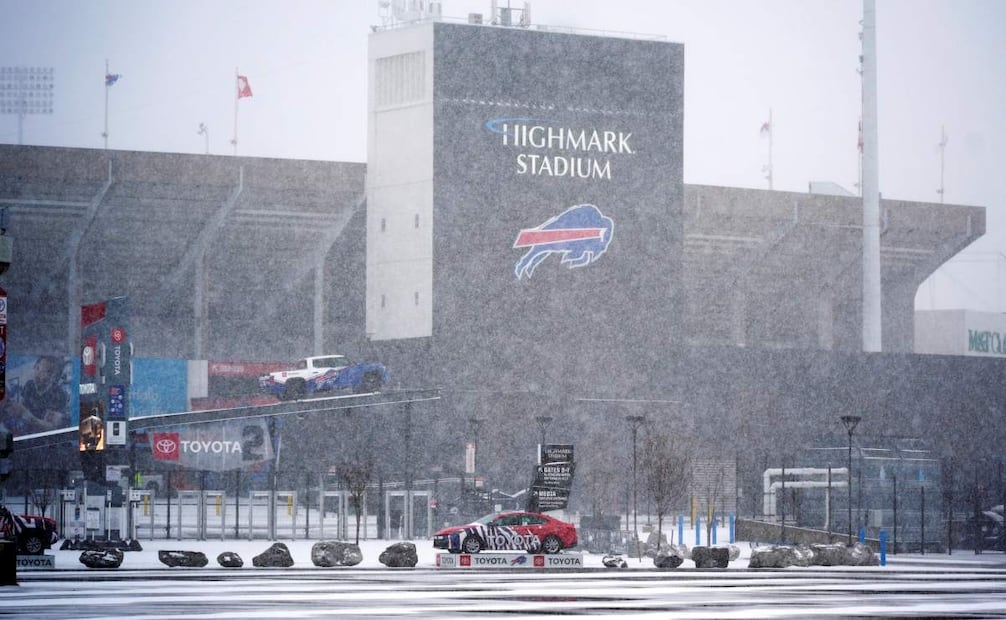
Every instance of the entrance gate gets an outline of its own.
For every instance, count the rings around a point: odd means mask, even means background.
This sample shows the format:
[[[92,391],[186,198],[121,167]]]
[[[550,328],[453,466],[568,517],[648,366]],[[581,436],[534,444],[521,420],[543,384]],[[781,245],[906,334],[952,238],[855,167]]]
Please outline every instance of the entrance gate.
[[[205,539],[204,505],[201,499],[201,491],[177,491],[176,534],[178,541],[184,538],[195,538],[201,540]]]
[[[417,537],[428,538],[432,535],[431,526],[433,519],[433,510],[431,504],[432,493],[428,490],[390,490],[385,492],[385,527],[386,537],[390,539],[396,538],[404,540],[409,540]]]
[[[144,524],[151,538],[153,537],[154,527],[154,511],[152,503],[152,492],[148,490],[129,489],[129,499],[130,521],[132,527],[131,538],[135,540],[139,538],[141,516],[146,523]]]
[[[348,540],[352,512],[352,519],[355,519],[355,513],[351,509],[351,494],[347,491],[326,491],[322,492],[322,502],[319,508],[319,534],[322,539],[326,538],[326,528],[330,527],[334,532],[335,539]],[[367,521],[366,506],[366,496],[361,499],[362,512],[361,517],[361,538],[366,539],[366,529],[365,525]],[[335,512],[334,523],[331,527],[328,523],[332,520],[328,516],[330,512]],[[329,510],[334,507],[334,511]]]
[[[252,540],[260,533],[262,538],[273,540],[277,538],[280,524],[285,525],[289,531],[289,538],[296,538],[297,500],[297,491],[251,491],[249,495],[248,516],[248,540]]]

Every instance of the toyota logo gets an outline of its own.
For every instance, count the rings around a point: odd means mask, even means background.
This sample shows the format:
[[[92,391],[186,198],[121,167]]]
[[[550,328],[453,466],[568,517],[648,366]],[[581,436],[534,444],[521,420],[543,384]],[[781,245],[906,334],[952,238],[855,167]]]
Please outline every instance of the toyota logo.
[[[162,438],[157,441],[155,445],[158,452],[165,453],[171,453],[177,451],[177,443],[174,439],[168,438]]]
[[[88,345],[84,347],[82,354],[82,360],[84,364],[89,366],[94,364],[95,360],[95,351],[93,347]]]

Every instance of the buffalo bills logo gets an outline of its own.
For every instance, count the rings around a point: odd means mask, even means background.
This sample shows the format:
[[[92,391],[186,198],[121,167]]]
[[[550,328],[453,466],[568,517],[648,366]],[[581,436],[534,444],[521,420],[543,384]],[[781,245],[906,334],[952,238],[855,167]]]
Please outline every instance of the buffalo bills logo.
[[[571,207],[559,215],[552,218],[537,227],[521,230],[512,247],[517,248],[529,248],[516,264],[515,273],[518,279],[532,276],[535,268],[553,253],[560,255],[562,264],[566,264],[570,268],[581,267],[589,264],[596,260],[607,250],[613,235],[613,221],[602,214],[595,205],[583,204]]]

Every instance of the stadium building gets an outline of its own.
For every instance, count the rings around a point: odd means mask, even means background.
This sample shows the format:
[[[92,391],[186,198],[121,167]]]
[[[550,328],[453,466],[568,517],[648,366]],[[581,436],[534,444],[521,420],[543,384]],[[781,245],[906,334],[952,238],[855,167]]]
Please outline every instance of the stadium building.
[[[15,255],[1,282],[9,298],[7,351],[12,355],[78,358],[80,306],[115,297],[128,297],[135,360],[180,360],[188,369],[175,381],[151,376],[146,392],[171,382],[187,407],[221,394],[254,403],[254,372],[227,371],[333,352],[383,361],[392,375],[388,390],[439,389],[442,399],[417,409],[417,417],[383,419],[384,434],[407,441],[413,455],[388,462],[385,481],[462,470],[465,442],[478,444],[478,473],[503,490],[525,486],[540,432],[547,442],[576,444],[577,465],[573,508],[582,513],[628,511],[625,478],[633,451],[627,416],[646,416],[638,441],[657,431],[668,431],[702,463],[691,495],[708,495],[715,481],[717,508],[766,517],[767,471],[788,466],[845,467],[847,437],[840,416],[858,415],[857,457],[875,490],[873,526],[885,526],[885,476],[901,471],[907,493],[929,486],[935,514],[964,506],[965,491],[946,492],[977,476],[994,481],[994,462],[1002,457],[1003,358],[916,354],[915,294],[921,282],[985,231],[984,207],[881,200],[882,352],[862,353],[862,200],[856,197],[693,185],[682,182],[684,46],[670,42],[433,20],[374,32],[370,39],[369,134],[367,164],[0,145],[0,206],[7,208]],[[842,531],[843,496],[834,498],[834,522]],[[321,435],[307,420],[298,432]]]

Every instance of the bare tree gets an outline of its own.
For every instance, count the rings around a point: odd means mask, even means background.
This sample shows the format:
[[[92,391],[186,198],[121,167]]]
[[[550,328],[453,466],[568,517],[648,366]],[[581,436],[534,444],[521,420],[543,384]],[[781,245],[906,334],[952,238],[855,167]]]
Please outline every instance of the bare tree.
[[[712,541],[712,530],[714,526],[715,514],[717,504],[722,502],[725,489],[725,465],[721,463],[716,463],[713,467],[711,474],[706,480],[705,496],[706,506],[706,541]]]
[[[583,476],[586,489],[587,498],[590,502],[591,514],[596,515],[604,514],[614,506],[617,514],[617,507],[622,489],[620,482],[624,476],[623,472],[613,467],[593,462]]]
[[[653,501],[657,519],[657,552],[662,538],[662,526],[664,518],[686,494],[690,483],[692,459],[687,444],[666,431],[653,431],[643,440],[640,460],[644,486]]]
[[[359,545],[363,498],[374,473],[374,464],[370,457],[355,461],[344,461],[336,466],[336,474],[349,490],[356,517],[356,531],[355,544]]]
[[[41,516],[45,516],[50,506],[55,504],[57,495],[57,491],[62,480],[62,472],[51,470],[34,470],[32,473],[34,486],[27,491],[32,504]]]
[[[577,468],[577,484],[583,491],[583,504],[588,504],[592,515],[599,515],[612,510],[617,514],[617,508],[624,495],[624,482],[626,464],[606,450],[591,450],[582,452]],[[588,436],[588,442],[602,443],[605,439],[599,435]]]

